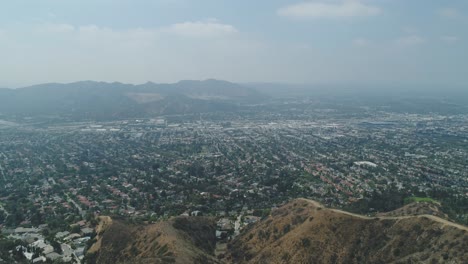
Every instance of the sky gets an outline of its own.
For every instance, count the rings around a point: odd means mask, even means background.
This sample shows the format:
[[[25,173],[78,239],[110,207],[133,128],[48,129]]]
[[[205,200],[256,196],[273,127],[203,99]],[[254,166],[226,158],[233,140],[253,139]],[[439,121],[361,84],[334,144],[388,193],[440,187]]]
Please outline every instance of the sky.
[[[70,82],[82,80],[115,81],[128,83],[161,82],[175,82],[185,79],[220,79],[237,82],[263,82],[340,84],[353,83],[374,84],[391,83],[451,85],[468,85],[468,1],[463,0],[230,0],[7,0],[0,3],[0,87],[16,87],[49,82]]]

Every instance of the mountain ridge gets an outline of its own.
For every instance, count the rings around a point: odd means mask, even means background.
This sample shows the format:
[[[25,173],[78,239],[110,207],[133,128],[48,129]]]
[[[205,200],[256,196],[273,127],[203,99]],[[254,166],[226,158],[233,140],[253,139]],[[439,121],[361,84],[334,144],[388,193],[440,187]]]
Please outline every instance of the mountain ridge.
[[[0,90],[0,113],[11,115],[26,116],[58,116],[76,119],[108,119],[140,117],[149,117],[157,115],[178,114],[217,111],[234,111],[239,109],[239,105],[262,101],[268,97],[254,89],[237,84],[213,79],[201,81],[192,81],[188,80],[170,84],[157,84],[149,82],[144,84],[135,85],[116,82],[111,83],[90,81],[83,81],[64,84],[56,83],[41,84],[21,88]]]
[[[130,227],[129,231],[125,231],[128,227],[118,220],[113,229],[102,230],[102,224],[97,229],[99,250],[93,249],[92,254],[97,263],[144,263],[150,259],[155,263],[162,263],[166,260],[175,263],[274,263],[429,263],[461,263],[468,258],[468,228],[433,215],[379,216],[372,217],[350,213],[342,210],[327,208],[315,201],[301,198],[291,201],[272,211],[269,215],[258,222],[247,226],[240,234],[229,243],[225,254],[216,259],[213,253],[216,240],[214,233],[214,218],[186,217],[177,217],[153,224]],[[157,248],[154,250],[140,250],[132,249],[132,245],[142,248]],[[106,261],[106,256],[115,256],[112,262]],[[122,245],[122,237],[126,242]],[[121,237],[121,233],[128,234]]]
[[[456,224],[435,216],[427,215],[388,217],[370,217],[351,213],[336,209],[329,209],[316,202],[305,199],[296,199],[273,211],[270,216],[249,227],[228,245],[230,249],[226,257],[227,261],[231,263],[402,263],[461,263],[468,258],[468,253],[465,249],[468,245],[467,227]]]

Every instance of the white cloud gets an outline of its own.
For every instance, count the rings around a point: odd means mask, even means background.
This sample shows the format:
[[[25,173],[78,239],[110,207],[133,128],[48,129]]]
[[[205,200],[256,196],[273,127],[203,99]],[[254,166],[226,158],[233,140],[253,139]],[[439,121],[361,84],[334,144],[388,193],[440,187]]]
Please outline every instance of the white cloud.
[[[93,25],[88,25],[86,26],[81,26],[77,28],[75,36],[79,43],[91,46],[111,47],[116,48],[120,47],[133,48],[144,48],[153,45],[158,37],[162,33],[157,29],[151,29],[136,28],[124,30],[118,30],[110,28]]]
[[[409,36],[405,36],[398,39],[394,42],[399,46],[414,46],[422,44],[426,42],[426,41],[423,37],[416,35],[411,35]]]
[[[352,41],[352,42],[354,46],[362,47],[366,47],[370,45],[371,43],[368,39],[362,38],[357,38]]]
[[[69,33],[74,31],[75,29],[76,28],[72,25],[68,24],[55,24],[47,23],[49,24],[45,24],[38,26],[38,28],[36,30],[37,32],[42,33],[50,33],[54,34],[61,33]]]
[[[284,7],[278,10],[278,15],[286,17],[297,18],[341,18],[358,17],[373,16],[377,15],[381,13],[381,9],[377,7],[365,4],[359,1],[345,1],[347,0],[336,3],[322,2],[305,2],[292,5]]]
[[[154,80],[163,82],[184,79],[205,79],[209,78],[228,79],[240,78],[245,75],[251,74],[253,71],[242,72],[248,65],[247,61],[252,61],[261,49],[249,39],[243,39],[242,34],[235,34],[236,29],[212,19],[192,23],[181,23],[164,27],[140,28],[132,28],[124,29],[105,27],[98,25],[76,25],[69,27],[48,24],[26,27],[19,27],[8,30],[15,33],[8,42],[0,37],[0,57],[3,63],[0,63],[0,71],[10,75],[10,79],[22,80],[20,74],[20,68],[24,69],[23,73],[28,75],[28,83],[38,83],[54,81],[67,82],[76,80],[89,79],[108,81],[139,82]],[[34,46],[19,40],[33,35],[37,40]],[[226,70],[226,57],[236,62],[232,70]],[[58,34],[50,32],[68,31],[64,29],[69,29],[70,33],[64,34]],[[181,39],[176,36],[194,36]],[[48,64],[47,71],[42,65]],[[70,63],[78,60],[80,64]],[[54,75],[46,74],[50,70]],[[205,41],[206,38],[216,41]],[[192,29],[197,31],[188,31]]]
[[[419,32],[420,31],[416,28],[411,26],[405,26],[407,27],[403,27],[402,30],[405,34],[415,34]]]
[[[455,36],[441,36],[440,39],[444,42],[450,44],[457,42],[459,39],[459,37]]]
[[[464,81],[463,68],[450,66],[457,60],[445,60],[440,63],[428,63],[428,61],[438,62],[437,56],[432,56],[430,46],[426,49],[400,47],[427,43],[422,33],[415,30],[402,31],[394,38],[374,38],[364,33],[348,40],[348,43],[339,43],[340,47],[325,48],[310,41],[297,43],[293,40],[274,42],[259,40],[254,37],[236,33],[237,29],[216,20],[202,20],[198,22],[184,22],[178,24],[146,28],[112,28],[96,25],[52,26],[57,32],[74,29],[68,34],[45,35],[37,38],[36,26],[6,28],[8,40],[0,41],[0,59],[0,71],[5,77],[3,83],[19,81],[31,83],[39,83],[55,81],[64,82],[87,79],[140,83],[149,80],[160,82],[172,82],[182,79],[199,79],[214,78],[245,82],[257,81],[300,82],[358,81],[415,80],[423,80],[427,76],[434,79],[442,77],[429,74],[445,67],[455,69],[444,76],[448,81],[450,76]],[[435,40],[442,46],[442,35],[458,35],[447,30],[446,33],[437,35]],[[428,60],[418,60],[421,54],[427,55]],[[446,41],[453,41],[454,37],[446,37]],[[462,45],[449,46],[458,49]],[[195,37],[175,37],[173,36],[197,36]]]
[[[49,18],[53,19],[57,18],[57,15],[53,12],[48,12],[47,15]]]
[[[41,25],[36,28],[37,33],[55,34],[62,33],[74,33],[80,36],[93,36],[97,38],[104,38],[104,37],[116,39],[117,38],[145,38],[154,37],[163,34],[170,34],[188,37],[210,37],[223,36],[239,32],[234,26],[228,24],[224,24],[215,19],[206,19],[208,20],[182,22],[159,28],[137,28],[126,30],[117,30],[110,28],[93,25],[75,26],[68,24],[45,24]]]
[[[227,35],[239,32],[233,25],[223,24],[216,20],[211,19],[204,21],[190,21],[181,23],[177,23],[170,26],[162,30],[165,32],[182,36],[193,37],[209,37]]]
[[[455,19],[460,17],[460,14],[458,10],[454,8],[442,8],[437,11],[437,13],[440,17],[452,19]]]
[[[101,31],[106,31],[106,29],[98,27],[99,26],[93,25],[87,25],[85,26],[80,26],[78,30],[79,30],[80,33],[91,34],[95,34]]]

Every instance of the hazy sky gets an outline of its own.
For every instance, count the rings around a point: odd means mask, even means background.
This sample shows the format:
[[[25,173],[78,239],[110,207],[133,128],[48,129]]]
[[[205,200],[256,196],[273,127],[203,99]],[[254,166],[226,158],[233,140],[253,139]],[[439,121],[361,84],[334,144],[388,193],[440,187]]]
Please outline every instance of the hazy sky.
[[[411,83],[468,84],[468,0],[462,0],[215,0],[4,0],[0,5],[0,86],[12,87],[45,82],[70,82],[80,80],[116,81],[138,83],[149,81],[172,82],[182,79],[199,79],[214,78],[240,82],[344,83],[349,82],[372,83],[390,82]]]

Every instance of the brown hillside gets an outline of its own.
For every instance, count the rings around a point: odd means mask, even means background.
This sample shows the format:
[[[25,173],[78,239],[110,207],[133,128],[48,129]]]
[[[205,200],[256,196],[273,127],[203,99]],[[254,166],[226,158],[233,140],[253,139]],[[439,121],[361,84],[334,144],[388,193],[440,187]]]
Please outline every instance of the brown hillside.
[[[216,241],[215,234],[215,223],[212,219],[197,217],[178,217],[171,220],[150,225],[131,225],[118,220],[113,219],[111,224],[104,230],[100,230],[101,235],[88,254],[89,263],[115,264],[124,263],[130,263],[135,264],[142,263],[208,263],[219,263],[213,256]]]
[[[230,244],[227,261],[233,263],[465,263],[468,258],[468,235],[466,227],[457,225],[432,215],[404,216],[370,218],[324,207],[317,203],[306,199],[299,199],[291,202],[278,209],[273,211],[269,217],[250,227]]]
[[[376,216],[381,217],[387,217],[419,215],[433,215],[445,219],[450,218],[444,213],[443,213],[440,207],[440,204],[432,202],[415,202],[406,205],[393,211],[382,213],[380,213]]]
[[[106,216],[100,216],[99,219],[99,223],[95,230],[97,235],[95,238],[96,242],[89,248],[88,253],[93,254],[100,250],[102,241],[102,234],[103,236],[105,230],[109,228],[112,224],[112,220],[110,217]]]

